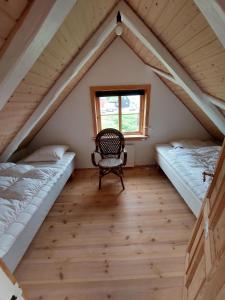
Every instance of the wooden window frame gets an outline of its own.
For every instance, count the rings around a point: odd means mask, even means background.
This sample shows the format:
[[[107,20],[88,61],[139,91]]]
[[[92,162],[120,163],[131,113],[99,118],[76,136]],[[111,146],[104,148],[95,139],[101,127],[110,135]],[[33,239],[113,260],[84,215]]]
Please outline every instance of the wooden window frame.
[[[94,139],[97,134],[101,129],[101,121],[99,99],[96,95],[96,91],[111,91],[132,90],[144,90],[144,95],[141,95],[140,112],[140,118],[139,131],[135,132],[123,133],[126,139],[131,139],[135,140],[148,138],[149,111],[150,103],[150,97],[151,85],[123,85],[119,86],[96,86],[90,87],[91,100],[92,108],[92,113],[94,133]],[[119,122],[120,122],[119,126],[121,129],[121,120],[122,116],[121,107],[121,96],[118,96],[119,100],[119,113],[118,111],[119,118]]]

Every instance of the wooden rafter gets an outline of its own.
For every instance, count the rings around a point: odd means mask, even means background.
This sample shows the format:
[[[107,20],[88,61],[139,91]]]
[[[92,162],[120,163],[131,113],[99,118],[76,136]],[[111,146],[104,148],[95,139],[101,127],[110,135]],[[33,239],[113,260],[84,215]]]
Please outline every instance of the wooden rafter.
[[[86,64],[89,60],[98,50],[115,28],[116,24],[115,19],[118,9],[121,13],[123,22],[138,39],[154,54],[156,58],[160,60],[170,72],[172,76],[171,76],[184,90],[202,110],[223,134],[225,134],[225,120],[224,116],[211,101],[208,95],[206,95],[192,79],[190,76],[179,63],[149,29],[124,1],[121,1],[112,11],[108,17],[72,62],[61,75],[56,82],[48,92],[37,109],[34,112],[5,150],[1,157],[2,162],[3,161],[7,160],[10,156],[18,147],[34,128],[52,105],[55,103],[61,93]]]
[[[133,11],[126,3],[122,2],[118,5],[121,12],[123,22],[144,45],[148,49],[163,63],[171,74],[179,84],[185,91],[202,110],[214,123],[219,130],[225,135],[225,119],[224,115],[220,112],[216,106],[212,104],[201,89],[179,63],[159,40],[149,29],[144,23]]]
[[[3,108],[16,88],[35,62],[60,26],[76,2],[76,0],[56,0],[40,1],[36,0],[29,11],[25,19],[13,37],[8,47],[3,54],[0,61],[0,110]]]
[[[41,103],[34,112],[21,129],[2,154],[1,159],[3,161],[7,160],[13,152],[17,149],[20,144],[32,130],[42,118],[48,110],[55,102],[64,90],[70,83],[79,73],[85,65],[96,53],[101,47],[110,35],[114,30],[116,26],[115,18],[118,10],[115,8],[108,17],[99,29],[95,33],[82,50],[74,59],[73,61],[66,69],[61,75],[49,91],[44,98]]]
[[[195,3],[201,11],[216,34],[218,38],[225,48],[225,2],[222,0],[194,0]]]
[[[152,70],[157,74],[178,85],[182,87],[182,84],[171,75],[154,67],[151,67]],[[205,93],[203,93],[206,100],[207,98],[209,102],[218,107],[224,110],[225,110],[225,102],[215,97],[209,95]]]
[[[175,78],[171,75],[154,67],[150,67],[153,72],[163,77],[176,84],[178,84],[178,83]]]

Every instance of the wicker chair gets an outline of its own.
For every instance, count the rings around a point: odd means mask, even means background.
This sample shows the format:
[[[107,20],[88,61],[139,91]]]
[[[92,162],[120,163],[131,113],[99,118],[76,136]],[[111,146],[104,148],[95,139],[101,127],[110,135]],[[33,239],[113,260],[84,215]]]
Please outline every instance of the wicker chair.
[[[124,189],[123,176],[123,172],[122,167],[126,165],[127,159],[127,153],[124,148],[125,146],[125,142],[123,134],[119,131],[112,128],[108,128],[101,131],[97,134],[95,142],[96,146],[95,150],[92,154],[92,162],[94,166],[99,167],[99,191],[101,188],[101,181],[102,177],[110,173],[112,173],[116,175],[120,178],[123,189]],[[97,163],[94,154],[99,154],[101,158]],[[123,159],[120,158],[123,153]]]

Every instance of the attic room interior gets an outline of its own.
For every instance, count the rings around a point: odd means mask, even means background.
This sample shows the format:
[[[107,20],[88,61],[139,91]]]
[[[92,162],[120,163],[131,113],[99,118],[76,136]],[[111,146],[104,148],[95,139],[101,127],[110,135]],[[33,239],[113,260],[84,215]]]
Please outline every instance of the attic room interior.
[[[225,300],[225,54],[225,0],[0,0],[0,300],[85,300],[89,299],[142,300]]]

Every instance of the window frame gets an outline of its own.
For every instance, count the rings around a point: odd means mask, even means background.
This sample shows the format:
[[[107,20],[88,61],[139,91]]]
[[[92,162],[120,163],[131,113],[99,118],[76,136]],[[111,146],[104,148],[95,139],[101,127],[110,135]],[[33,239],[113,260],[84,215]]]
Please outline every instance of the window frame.
[[[101,92],[108,91],[135,90],[144,90],[144,95],[140,95],[140,112],[139,127],[139,131],[135,132],[130,132],[126,133],[124,132],[125,139],[144,139],[148,138],[149,111],[150,103],[150,97],[151,85],[118,85],[116,86],[94,86],[90,87],[91,100],[94,135],[94,139],[99,131],[101,131],[101,121],[100,104],[99,97],[96,96],[96,92],[101,91]],[[119,118],[119,128],[121,128],[122,113],[121,110],[121,100],[122,96],[118,94],[119,108],[118,114]]]

